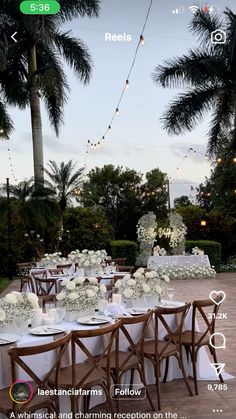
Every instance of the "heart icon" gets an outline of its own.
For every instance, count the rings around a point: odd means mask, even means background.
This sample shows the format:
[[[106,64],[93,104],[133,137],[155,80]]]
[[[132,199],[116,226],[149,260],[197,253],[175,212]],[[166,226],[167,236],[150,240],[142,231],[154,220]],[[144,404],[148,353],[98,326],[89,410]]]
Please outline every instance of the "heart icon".
[[[222,303],[225,299],[226,297],[226,295],[224,291],[215,291],[215,290],[211,292],[209,296],[212,301],[216,304],[218,305]],[[220,296],[221,298],[220,300],[216,299],[218,297]]]

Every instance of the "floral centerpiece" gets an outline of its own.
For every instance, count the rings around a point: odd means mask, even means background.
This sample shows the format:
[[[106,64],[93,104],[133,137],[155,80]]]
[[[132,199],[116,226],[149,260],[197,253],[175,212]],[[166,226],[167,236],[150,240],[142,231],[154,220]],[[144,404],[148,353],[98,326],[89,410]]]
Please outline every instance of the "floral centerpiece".
[[[85,249],[80,252],[79,250],[73,251],[68,255],[68,260],[72,262],[73,263],[78,263],[78,267],[87,270],[87,271],[92,270],[99,270],[101,266],[102,261],[108,257],[107,254],[106,250],[97,250],[97,251]]]
[[[215,278],[216,274],[215,268],[208,266],[191,265],[187,265],[183,266],[182,265],[178,266],[162,267],[158,268],[158,273],[161,275],[167,275],[171,280],[174,279],[200,279],[205,278],[210,279]]]
[[[61,305],[66,308],[67,313],[74,312],[76,317],[73,320],[77,318],[79,312],[87,311],[98,306],[99,299],[102,299],[102,294],[106,292],[106,286],[103,284],[99,285],[97,279],[98,278],[90,277],[86,279],[83,277],[77,277],[70,281],[62,281],[63,290],[56,296],[57,301],[59,301]]]
[[[201,249],[197,247],[193,247],[195,248],[192,248],[192,254],[195,255],[204,255],[204,250]]]
[[[14,324],[14,320],[16,317],[20,317],[26,320],[31,318],[32,309],[39,308],[37,295],[32,293],[22,293],[15,291],[10,292],[5,297],[0,299],[0,327],[6,326],[10,326]]]
[[[54,253],[50,253],[52,254],[45,253],[43,257],[40,261],[40,265],[45,266],[45,267],[50,266],[52,267],[57,265],[58,264],[62,264],[66,262],[68,260],[65,258],[60,256],[63,254],[60,252],[56,252]]]
[[[167,253],[165,249],[166,248],[162,248],[158,245],[154,247],[153,250],[153,255],[156,256],[165,256]]]
[[[126,275],[123,279],[116,282],[116,286],[121,294],[124,300],[128,300],[133,301],[151,296],[154,296],[155,300],[158,296],[162,296],[165,292],[166,287],[166,283],[170,280],[168,276],[164,274],[160,274],[156,271],[145,271],[144,268],[140,268],[132,275]]]

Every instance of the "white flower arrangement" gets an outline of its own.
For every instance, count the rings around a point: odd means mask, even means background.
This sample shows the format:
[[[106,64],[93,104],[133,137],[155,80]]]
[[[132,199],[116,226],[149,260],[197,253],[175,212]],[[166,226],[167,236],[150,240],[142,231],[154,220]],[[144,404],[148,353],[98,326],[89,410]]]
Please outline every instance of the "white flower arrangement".
[[[78,277],[64,284],[65,286],[63,290],[58,294],[57,294],[56,298],[62,306],[66,308],[67,312],[79,311],[83,311],[88,310],[92,308],[96,308],[100,299],[102,298],[102,294],[107,291],[105,285],[99,285],[97,279],[93,277],[85,279],[80,277]]]
[[[197,247],[192,248],[192,254],[195,255],[204,255],[204,250],[200,249],[196,246]]]
[[[176,279],[199,279],[203,278],[210,279],[215,278],[216,274],[216,272],[213,267],[207,266],[191,265],[187,265],[183,266],[182,265],[178,266],[164,267],[159,267],[158,269],[158,273],[163,276],[167,275],[171,280]]]
[[[139,268],[133,275],[126,275],[123,279],[116,282],[116,287],[123,296],[124,299],[135,300],[141,297],[149,295],[163,295],[166,287],[166,283],[170,280],[167,275],[163,275],[158,272],[154,271],[147,271],[145,272],[143,268]]]
[[[187,233],[187,228],[184,223],[183,224],[182,218],[179,214],[175,213],[171,213],[168,215],[170,223],[170,227],[166,228],[161,228],[161,226],[158,230],[158,235],[160,238],[164,236],[164,237],[169,238],[169,243],[171,248],[173,249],[177,247],[181,243],[185,243],[185,237]]]
[[[153,213],[149,212],[140,218],[140,219],[137,226],[137,238],[138,242],[150,243],[154,243],[154,242],[156,238],[156,225],[157,227],[156,221],[156,217]]]
[[[99,269],[100,266],[103,260],[108,258],[107,253],[105,250],[97,250],[97,251],[85,249],[80,252],[79,250],[73,251],[68,255],[68,260],[72,263],[78,263],[79,268],[90,269]]]
[[[158,256],[165,256],[167,253],[165,249],[166,248],[160,248],[160,246],[158,245],[154,247],[153,251],[153,255]]]
[[[16,291],[11,291],[13,292],[7,294],[5,297],[0,299],[0,326],[8,325],[12,325],[14,322],[14,318],[19,317],[26,319],[31,319],[31,313],[32,309],[39,308],[38,299],[37,295],[32,293],[26,293],[22,294]]]
[[[51,254],[45,253],[43,257],[40,261],[40,265],[45,266],[52,266],[58,264],[62,264],[67,262],[67,259],[61,256],[63,254],[60,252],[57,252],[53,253],[49,253]]]

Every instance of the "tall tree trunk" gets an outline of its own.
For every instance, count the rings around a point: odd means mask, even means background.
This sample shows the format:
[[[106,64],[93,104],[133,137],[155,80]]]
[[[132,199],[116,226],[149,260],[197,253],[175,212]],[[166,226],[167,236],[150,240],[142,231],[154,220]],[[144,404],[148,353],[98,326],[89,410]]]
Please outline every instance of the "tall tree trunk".
[[[42,126],[40,104],[39,90],[36,71],[37,71],[37,66],[36,47],[35,45],[31,48],[28,59],[29,77],[30,101],[31,117],[32,135],[33,149],[34,171],[35,185],[36,187],[42,185],[44,180],[44,169],[43,149]]]
[[[234,119],[233,133],[232,136],[232,149],[235,154],[236,157],[236,106],[235,104]]]

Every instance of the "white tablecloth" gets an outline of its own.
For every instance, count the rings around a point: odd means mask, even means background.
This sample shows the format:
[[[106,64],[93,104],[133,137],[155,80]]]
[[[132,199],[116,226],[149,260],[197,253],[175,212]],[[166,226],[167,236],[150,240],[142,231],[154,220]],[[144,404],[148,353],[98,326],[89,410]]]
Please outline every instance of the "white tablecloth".
[[[197,375],[199,380],[207,380],[211,381],[218,380],[211,365],[206,349],[203,347],[199,351],[197,363]],[[42,354],[38,356],[30,356],[26,361],[31,369],[41,377],[51,368],[54,357],[52,352],[49,357],[48,354]],[[25,347],[48,343],[53,341],[53,336],[47,337],[34,336],[29,333],[24,333],[15,344],[19,347]],[[176,359],[172,356],[170,359],[168,376],[167,380],[170,381],[174,379],[182,378],[182,374],[180,370]],[[94,354],[98,354],[102,344],[102,337],[95,337],[90,339],[88,349]],[[10,384],[3,381],[3,368],[10,368],[3,363],[3,349],[7,350],[8,345],[3,345],[0,351],[0,389]],[[56,327],[65,330],[83,330],[88,327],[81,325],[76,322],[64,322]],[[155,379],[152,364],[147,360],[145,360],[146,379],[148,384],[155,384]],[[60,409],[62,413],[70,411],[69,397],[62,396]],[[137,325],[133,325],[129,327],[134,341],[141,331],[141,326]],[[191,330],[192,309],[190,308],[185,320],[185,329]],[[128,350],[129,344],[122,334],[120,336],[120,350]],[[185,351],[183,351],[186,374],[192,376],[192,365],[187,363]],[[167,315],[166,320],[172,330],[175,326],[175,315]],[[91,399],[91,406],[102,403],[101,396]],[[29,376],[23,371],[19,371],[19,379],[27,380]],[[162,325],[159,331],[159,338],[163,339],[166,333]],[[77,362],[84,362],[84,355],[79,352],[77,354]],[[129,383],[130,376],[128,372],[124,377],[124,383]],[[139,376],[136,373],[134,383],[140,384]],[[229,379],[233,377],[223,372],[224,379]],[[200,330],[197,325],[196,330]],[[177,304],[175,305],[181,305],[181,303]]]
[[[148,262],[147,267],[151,269],[155,268],[156,270],[160,267],[175,266],[180,266],[178,265],[185,266],[193,265],[206,266],[210,266],[210,264],[209,259],[207,255],[188,255],[190,256],[182,255],[178,255],[174,256],[151,256],[148,258]]]

